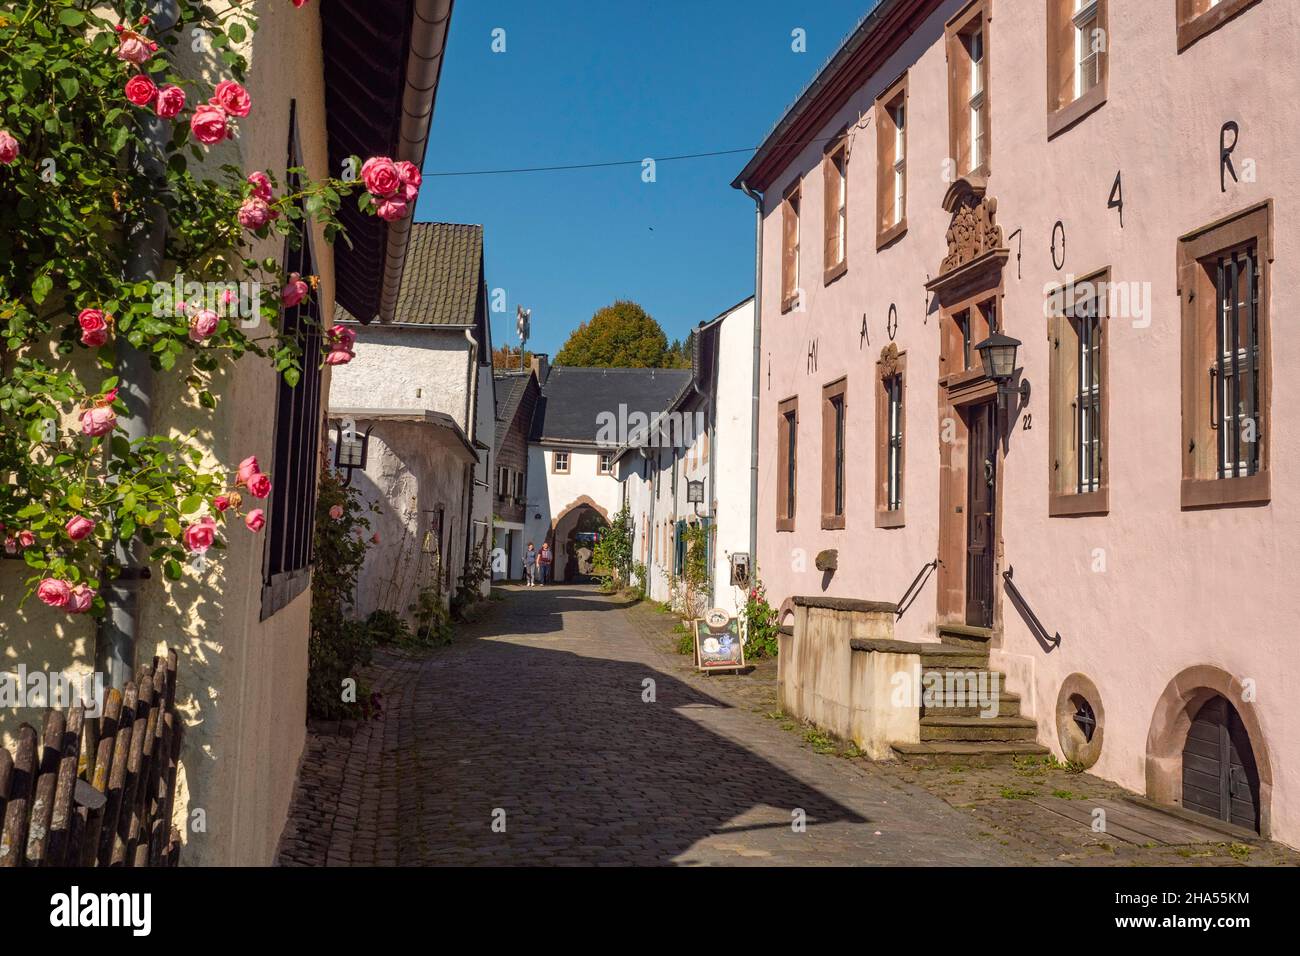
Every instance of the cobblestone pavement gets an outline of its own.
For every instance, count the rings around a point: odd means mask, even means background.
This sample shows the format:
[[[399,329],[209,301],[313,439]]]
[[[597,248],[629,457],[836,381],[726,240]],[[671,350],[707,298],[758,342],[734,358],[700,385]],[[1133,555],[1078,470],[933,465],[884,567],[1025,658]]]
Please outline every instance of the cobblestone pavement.
[[[358,725],[351,737],[311,732],[278,860],[287,865],[567,864],[644,865],[677,864],[998,864],[1020,862],[1020,857],[961,810],[907,781],[822,755],[739,698],[733,702],[714,692],[707,679],[690,676],[654,642],[650,609],[627,607],[591,588],[554,586],[538,590],[507,588],[483,622],[463,628],[454,645],[420,655],[378,654],[371,678],[385,701],[382,717]],[[646,703],[647,679],[653,681],[654,701]]]

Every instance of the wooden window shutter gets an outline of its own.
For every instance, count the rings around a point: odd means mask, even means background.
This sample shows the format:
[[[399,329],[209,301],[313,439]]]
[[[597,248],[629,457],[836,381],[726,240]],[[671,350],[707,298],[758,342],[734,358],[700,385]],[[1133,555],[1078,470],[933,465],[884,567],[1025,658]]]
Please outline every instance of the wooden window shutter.
[[[797,285],[796,266],[796,245],[798,234],[797,214],[793,203],[799,192],[795,190],[786,196],[782,205],[782,290],[783,308],[788,309]]]
[[[835,153],[833,149],[823,157],[824,229],[824,246],[823,269],[830,269],[839,263],[838,245],[839,191],[840,193],[839,172],[834,161]]]
[[[952,153],[958,176],[970,171],[971,155],[970,134],[970,108],[969,103],[971,91],[970,75],[971,69],[971,60],[966,38],[959,33],[953,33],[949,43],[949,74],[951,141]]]
[[[876,113],[877,165],[877,233],[882,232],[890,226],[893,207],[893,162],[894,128],[893,121],[884,101],[877,101]]]
[[[1074,40],[1073,5],[1070,0],[1049,0],[1048,15],[1048,105],[1049,111],[1054,111],[1072,102],[1074,98]]]

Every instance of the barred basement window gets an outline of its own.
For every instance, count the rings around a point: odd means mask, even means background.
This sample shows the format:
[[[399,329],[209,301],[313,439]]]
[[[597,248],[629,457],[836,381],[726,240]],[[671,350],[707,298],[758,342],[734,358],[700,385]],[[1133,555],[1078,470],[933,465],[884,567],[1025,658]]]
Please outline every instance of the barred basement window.
[[[1179,245],[1179,281],[1182,310],[1183,375],[1183,508],[1269,501],[1269,415],[1271,388],[1269,303],[1269,281],[1272,253],[1272,208],[1270,200],[1182,238]]]
[[[298,344],[302,356],[300,373],[294,385],[281,376],[277,385],[274,450],[272,461],[273,490],[270,498],[267,534],[264,551],[261,619],[266,619],[288,604],[305,589],[308,581],[316,492],[321,420],[321,311],[316,293],[284,312],[281,317],[282,335]],[[315,274],[311,229],[304,217],[295,236],[285,243],[284,271],[310,276]],[[301,165],[295,110],[291,103],[288,169]],[[297,193],[301,185],[297,174],[286,175],[287,192]]]

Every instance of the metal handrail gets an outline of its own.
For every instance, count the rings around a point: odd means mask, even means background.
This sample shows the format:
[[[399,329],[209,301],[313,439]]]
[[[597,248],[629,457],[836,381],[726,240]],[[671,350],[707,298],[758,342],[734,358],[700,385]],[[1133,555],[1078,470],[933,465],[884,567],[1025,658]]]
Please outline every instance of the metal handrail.
[[[928,580],[928,575],[943,562],[937,557],[923,566],[896,605],[896,620],[900,619],[919,594],[925,583],[923,576]]]
[[[1006,587],[1018,609],[1026,621],[1034,635],[1047,650],[1054,649],[1060,646],[1062,639],[1058,631],[1049,638],[1047,630],[1030,607],[1022,594],[1012,580],[1013,574],[1013,567],[1009,566],[1002,574]]]

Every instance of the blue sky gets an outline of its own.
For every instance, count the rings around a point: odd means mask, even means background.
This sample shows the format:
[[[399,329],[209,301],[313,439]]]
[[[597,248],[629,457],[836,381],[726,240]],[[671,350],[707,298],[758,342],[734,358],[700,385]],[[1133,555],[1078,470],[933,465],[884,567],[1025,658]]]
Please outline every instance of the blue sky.
[[[602,169],[504,175],[437,177],[432,173],[626,160],[756,146],[874,1],[682,0],[537,3],[533,0],[463,0],[455,6],[416,218],[484,224],[488,286],[506,290],[508,312],[493,315],[494,345],[514,339],[515,304],[532,308],[532,348],[554,354],[572,329],[618,297],[638,300],[674,339],[753,292],[753,204],[729,185],[749,157],[747,153],[658,164],[656,183],[643,183],[639,164]],[[792,30],[805,30],[807,52],[793,52]],[[505,30],[505,53],[493,53],[493,30]]]

